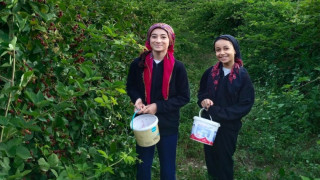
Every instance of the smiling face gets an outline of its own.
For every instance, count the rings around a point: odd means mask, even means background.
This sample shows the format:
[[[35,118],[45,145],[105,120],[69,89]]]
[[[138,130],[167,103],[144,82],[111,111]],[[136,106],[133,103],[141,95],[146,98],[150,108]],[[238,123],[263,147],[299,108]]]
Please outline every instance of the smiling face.
[[[167,53],[167,52],[169,45],[169,39],[168,34],[165,30],[161,29],[158,28],[158,29],[153,30],[150,37],[150,45],[151,47],[153,52],[158,53]]]
[[[216,40],[215,47],[214,46],[217,59],[221,62],[222,62],[223,66],[230,69],[233,65],[235,61],[235,56],[236,52],[231,42],[227,40],[221,39],[217,41]]]

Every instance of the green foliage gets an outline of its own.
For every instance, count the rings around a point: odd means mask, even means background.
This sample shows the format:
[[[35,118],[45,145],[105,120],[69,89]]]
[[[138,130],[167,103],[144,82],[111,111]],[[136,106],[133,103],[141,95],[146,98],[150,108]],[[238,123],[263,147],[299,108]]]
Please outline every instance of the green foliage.
[[[174,28],[176,35],[175,56],[185,63],[190,81],[191,102],[181,110],[181,122],[178,148],[177,173],[179,179],[207,179],[202,145],[189,139],[193,118],[199,111],[196,95],[200,78],[205,69],[215,63],[212,47],[213,38],[221,34],[231,34],[239,39],[244,62],[256,87],[257,97],[253,110],[244,119],[235,157],[235,178],[240,179],[309,179],[320,177],[319,170],[320,91],[319,42],[319,0],[289,1],[230,0],[220,1],[191,0],[177,1],[139,1],[119,0],[115,1],[77,0],[64,1],[58,0],[5,0],[0,2],[0,131],[0,179],[123,179],[134,178],[136,155],[134,150],[135,140],[129,128],[129,120],[132,114],[132,109],[125,91],[125,81],[129,65],[142,49],[149,26],[156,22],[166,22]],[[155,159],[153,170],[154,179],[159,177],[159,161]]]
[[[308,120],[311,114],[304,96],[297,90],[286,91],[281,94],[269,93],[265,94],[266,88],[256,88],[258,98],[251,113],[245,118],[243,128],[239,137],[238,144],[238,151],[235,158],[239,161],[238,169],[239,167],[238,176],[247,176],[251,179],[258,177],[262,179],[267,178],[265,174],[272,174],[272,177],[291,179],[297,179],[301,174],[313,177],[318,177],[319,162],[316,160],[320,157],[319,150],[319,146],[316,146],[317,135],[313,134],[318,131],[318,127],[313,126]],[[242,167],[246,164],[250,164],[248,167]]]
[[[254,1],[243,0],[239,1],[220,1],[198,2],[191,12],[189,19],[193,28],[198,32],[199,41],[207,46],[212,46],[213,38],[221,34],[231,34],[238,38],[240,42],[243,54],[243,59],[250,72],[254,81],[258,82],[276,89],[277,87],[289,82],[296,76],[302,76],[305,74],[310,74],[310,79],[315,79],[319,77],[319,72],[314,68],[319,68],[319,52],[314,50],[320,45],[316,40],[319,34],[319,25],[317,22],[319,19],[319,1],[300,1],[296,2],[288,1]]]
[[[200,78],[205,69],[215,63],[213,56],[212,45],[214,38],[221,34],[232,34],[239,40],[245,66],[248,70],[256,88],[257,96],[255,105],[249,115],[243,119],[243,127],[239,137],[238,146],[235,156],[235,178],[240,179],[293,179],[319,177],[319,147],[316,143],[319,139],[319,87],[319,54],[314,48],[320,44],[316,41],[319,34],[319,5],[319,1],[256,1],[242,0],[240,1],[196,1],[184,15],[187,22],[187,29],[192,29],[187,33],[182,31],[186,37],[185,42],[199,44],[188,50],[192,52],[192,56],[186,50],[182,56],[189,59],[186,64],[191,83],[192,94],[196,95]],[[187,141],[193,115],[187,115],[189,126],[182,125],[181,129],[185,133],[181,150],[185,155],[193,157],[199,156],[201,148],[195,147],[189,148],[191,142]],[[197,114],[195,108],[197,106],[194,98],[190,105],[186,106],[188,113]],[[201,156],[198,161],[204,160]],[[201,167],[196,169],[201,171]]]
[[[0,178],[11,179],[21,178],[32,179],[36,178],[53,179],[91,179],[95,178],[122,179],[134,176],[134,169],[130,168],[137,158],[131,147],[135,145],[133,138],[128,130],[127,121],[128,98],[126,98],[124,80],[129,62],[137,55],[141,48],[136,42],[140,40],[134,27],[146,27],[139,24],[135,20],[143,21],[147,20],[137,16],[140,12],[140,2],[126,1],[80,1],[76,0],[68,1],[32,1],[3,1],[0,11],[1,16],[0,27],[1,80],[0,111],[1,138],[0,143]]]

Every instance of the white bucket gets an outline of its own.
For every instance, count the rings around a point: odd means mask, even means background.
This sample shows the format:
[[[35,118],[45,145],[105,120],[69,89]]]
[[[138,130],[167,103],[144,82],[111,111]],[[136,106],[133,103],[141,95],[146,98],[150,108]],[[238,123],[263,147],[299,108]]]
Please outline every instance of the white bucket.
[[[211,115],[210,117],[211,121],[207,119],[201,117],[201,112],[205,109],[201,109],[199,113],[199,117],[195,116],[194,115],[194,120],[190,137],[190,139],[212,146],[214,142],[218,129],[220,126],[220,124],[216,122],[212,121]]]
[[[160,139],[160,135],[158,125],[158,119],[155,115],[147,114],[140,115],[134,118],[136,111],[132,118],[130,126],[133,131],[138,145],[144,147],[148,147],[154,145],[159,142]]]

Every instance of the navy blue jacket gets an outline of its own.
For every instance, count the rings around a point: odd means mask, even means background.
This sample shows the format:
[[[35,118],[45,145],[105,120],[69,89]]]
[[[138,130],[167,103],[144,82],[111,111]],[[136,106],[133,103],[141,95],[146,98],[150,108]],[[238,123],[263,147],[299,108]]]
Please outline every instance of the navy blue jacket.
[[[159,120],[158,124],[161,136],[172,135],[178,133],[180,114],[180,108],[186,104],[190,101],[190,95],[188,79],[186,70],[182,62],[175,60],[175,62],[170,82],[169,89],[169,95],[168,100],[164,100],[162,93],[163,62],[158,63],[160,64],[153,63],[153,69],[151,91],[151,103],[156,103],[157,107],[157,113],[155,114]],[[132,102],[135,103],[138,98],[141,98],[144,104],[147,105],[145,99],[145,89],[143,79],[143,67],[138,66],[142,58],[137,58],[131,63],[127,79],[126,89],[129,96]]]
[[[254,103],[255,94],[254,93],[254,89],[247,70],[243,67],[241,67],[237,76],[237,77],[231,84],[228,79],[230,74],[225,77],[221,65],[220,74],[220,79],[218,85],[216,89],[214,88],[211,73],[213,67],[208,68],[204,73],[201,79],[200,84],[200,88],[198,94],[198,104],[201,108],[201,101],[207,98],[210,99],[214,102],[214,105],[209,108],[208,111],[214,121],[221,123],[221,128],[226,128],[238,131],[242,127],[241,118],[249,113]],[[208,119],[208,115],[203,115]]]

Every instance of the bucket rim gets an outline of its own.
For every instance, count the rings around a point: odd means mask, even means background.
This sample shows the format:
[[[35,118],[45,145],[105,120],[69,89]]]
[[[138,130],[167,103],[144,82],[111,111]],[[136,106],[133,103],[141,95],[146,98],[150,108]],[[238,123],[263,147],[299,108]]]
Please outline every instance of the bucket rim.
[[[158,122],[158,120],[157,116],[156,116],[152,114],[144,114],[137,116],[131,120],[134,121],[140,119],[144,117],[149,116],[156,119],[155,120],[153,123],[146,127],[139,129],[133,129],[133,126],[134,122],[132,123],[130,123],[130,128],[134,131],[145,131],[150,129],[156,126],[157,126]]]
[[[211,125],[215,125],[213,126],[220,127],[221,126],[220,123],[213,121],[211,121],[211,120],[196,116],[194,116],[194,122],[199,121],[205,123],[209,123]]]

